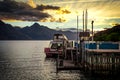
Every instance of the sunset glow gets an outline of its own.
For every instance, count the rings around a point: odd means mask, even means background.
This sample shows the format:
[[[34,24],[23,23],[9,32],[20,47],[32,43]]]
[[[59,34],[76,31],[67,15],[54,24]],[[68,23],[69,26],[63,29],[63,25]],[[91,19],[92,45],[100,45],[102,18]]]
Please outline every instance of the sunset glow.
[[[88,10],[88,27],[90,30],[91,26],[91,21],[94,20],[94,29],[98,30],[101,29],[101,30],[105,28],[109,28],[113,26],[115,24],[119,24],[120,22],[120,10],[119,12],[120,6],[120,1],[118,0],[66,0],[62,1],[58,0],[54,1],[42,0],[28,0],[27,3],[28,4],[35,9],[31,12],[30,11],[26,11],[25,14],[30,12],[31,13],[32,13],[33,17],[22,16],[24,17],[20,18],[24,20],[23,24],[26,21],[32,21],[33,18],[33,22],[37,22],[36,21],[43,25],[45,25],[51,28],[57,28],[55,27],[66,28],[76,28],[76,18],[77,14],[79,17],[79,28],[82,28],[82,19],[83,11]],[[39,6],[38,10],[36,9],[38,6],[38,5],[42,5],[40,6]],[[23,13],[24,12],[19,12],[19,14]],[[19,26],[24,27],[24,26],[21,26],[21,22]],[[18,2],[20,2],[21,1],[15,0]],[[76,11],[78,11],[78,14],[77,13],[76,15]],[[9,23],[10,23],[8,19],[7,21]],[[38,15],[39,13],[39,17],[37,17]],[[23,2],[26,3],[26,1]],[[18,12],[19,11],[15,12],[18,13]],[[44,17],[41,16],[45,15],[44,16]],[[15,22],[17,20],[16,18]],[[24,25],[26,26],[27,24]],[[34,16],[35,14],[35,18]],[[13,23],[12,25],[14,25]],[[45,9],[42,9],[43,8]],[[38,13],[35,13],[36,12]]]

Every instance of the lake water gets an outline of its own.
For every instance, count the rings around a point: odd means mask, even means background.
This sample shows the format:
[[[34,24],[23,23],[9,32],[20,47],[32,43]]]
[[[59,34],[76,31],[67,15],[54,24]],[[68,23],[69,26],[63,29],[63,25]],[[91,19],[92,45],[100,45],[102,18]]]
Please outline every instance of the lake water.
[[[99,78],[95,78],[93,77],[87,78],[79,71],[75,71],[71,70],[67,71],[61,71],[58,73],[56,73],[56,63],[55,59],[50,58],[46,58],[44,51],[44,48],[48,46],[50,41],[0,41],[0,80],[101,80],[99,76]],[[106,80],[108,79],[104,79],[102,80]]]
[[[47,47],[49,45],[49,41],[0,41],[0,80],[87,80],[81,73],[80,75],[80,71],[62,71],[58,73],[56,73],[56,63],[55,59],[50,58],[46,58],[45,54],[44,53],[44,47]]]

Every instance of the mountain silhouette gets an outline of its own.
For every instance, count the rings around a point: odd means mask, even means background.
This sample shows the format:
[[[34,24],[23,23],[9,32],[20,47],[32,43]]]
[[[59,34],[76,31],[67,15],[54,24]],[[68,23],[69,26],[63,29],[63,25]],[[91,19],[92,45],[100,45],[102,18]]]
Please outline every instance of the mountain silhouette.
[[[49,40],[53,39],[53,35],[57,33],[65,34],[68,38],[68,39],[73,40],[77,39],[76,38],[76,34],[75,32],[67,31],[58,31],[51,29],[46,26],[41,25],[37,23],[32,24],[34,25],[24,27],[24,28],[17,27],[13,27],[12,25],[4,23],[3,21],[0,21],[0,40]]]
[[[30,37],[21,32],[17,30],[12,26],[10,24],[6,24],[0,20],[0,40],[19,40],[32,39]]]
[[[58,31],[54,30],[42,25],[37,24],[39,23],[34,23],[32,26],[28,27],[26,27],[22,28],[22,32],[28,35],[34,40],[48,40],[52,39],[54,34],[58,33],[65,34],[68,38],[69,39],[76,39],[76,34],[72,32],[68,31]]]

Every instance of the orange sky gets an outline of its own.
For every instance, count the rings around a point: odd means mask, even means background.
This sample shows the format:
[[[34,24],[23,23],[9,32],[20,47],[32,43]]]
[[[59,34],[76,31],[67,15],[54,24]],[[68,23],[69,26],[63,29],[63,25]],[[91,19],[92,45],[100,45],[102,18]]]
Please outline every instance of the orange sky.
[[[32,6],[34,8],[36,7],[36,3],[38,5],[44,4],[42,5],[47,5],[58,6],[62,8],[59,10],[45,10],[44,12],[48,13],[53,16],[52,17],[38,21],[40,24],[45,25],[51,28],[57,28],[55,27],[64,28],[76,28],[76,15],[80,16],[79,17],[79,28],[82,28],[82,16],[83,10],[88,10],[88,27],[90,30],[91,26],[91,21],[94,20],[95,24],[94,22],[94,26],[95,28],[93,29],[99,30],[104,28],[108,28],[112,27],[113,24],[120,23],[120,5],[119,7],[120,3],[120,0],[63,0],[65,1],[57,0],[28,0],[30,1],[26,0],[24,1],[22,0],[15,0],[19,2],[21,1],[25,2]],[[66,10],[71,11],[69,12],[71,13],[67,14],[62,13]],[[13,22],[12,21],[11,24],[16,25],[18,25],[18,21],[17,23]],[[30,25],[29,22],[28,23],[27,21],[28,25]],[[22,25],[20,26],[24,26],[26,25]],[[75,13],[78,12],[78,14]],[[11,22],[7,21],[8,22],[10,23]],[[57,23],[60,22],[62,23]],[[57,22],[54,22],[55,21]]]

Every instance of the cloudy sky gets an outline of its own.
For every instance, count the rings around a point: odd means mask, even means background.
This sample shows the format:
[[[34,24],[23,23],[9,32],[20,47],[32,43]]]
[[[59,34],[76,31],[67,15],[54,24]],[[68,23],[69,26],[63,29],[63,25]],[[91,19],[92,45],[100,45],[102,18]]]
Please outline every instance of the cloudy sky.
[[[77,24],[76,17],[78,14],[79,18],[79,28],[82,29],[82,19],[83,11],[88,10],[88,27],[90,30],[91,26],[91,21],[94,20],[94,30],[101,30],[105,28],[110,28],[115,24],[120,24],[120,0],[0,0],[0,19],[1,19],[5,22],[9,23],[15,26],[19,26],[23,27],[31,25],[35,22],[38,22],[39,24],[47,26],[54,29],[57,27],[62,28],[76,28]]]

